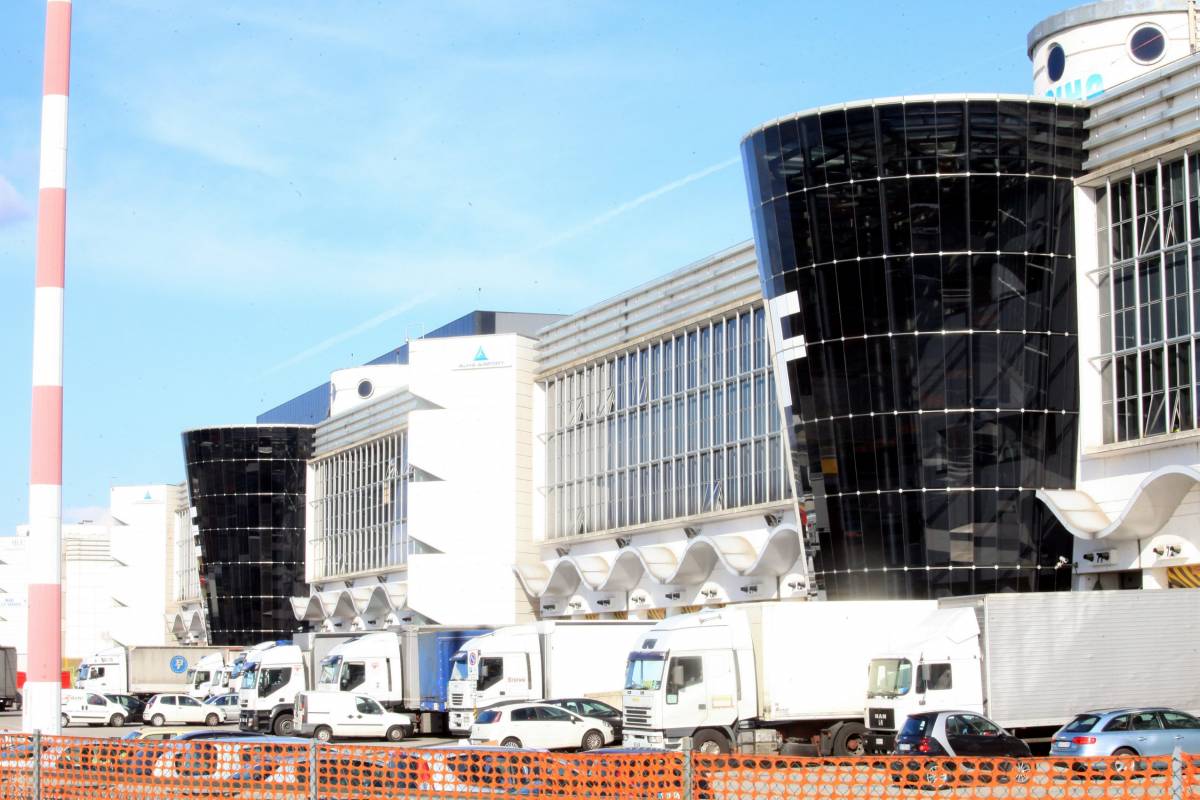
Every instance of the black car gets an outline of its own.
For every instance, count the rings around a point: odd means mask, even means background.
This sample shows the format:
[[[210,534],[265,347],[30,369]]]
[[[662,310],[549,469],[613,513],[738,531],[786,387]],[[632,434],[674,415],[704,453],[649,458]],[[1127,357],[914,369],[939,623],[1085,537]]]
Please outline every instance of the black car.
[[[895,754],[906,756],[1002,757],[1021,758],[1030,757],[1031,753],[1027,744],[982,715],[968,711],[932,711],[908,716],[896,739]]]
[[[143,722],[143,711],[145,707],[145,703],[134,695],[113,693],[104,695],[107,699],[120,705],[126,710],[126,723]]]
[[[601,719],[610,724],[614,733],[614,741],[620,740],[622,735],[622,711],[608,704],[590,698],[566,698],[543,701],[548,705],[558,706],[581,716]]]

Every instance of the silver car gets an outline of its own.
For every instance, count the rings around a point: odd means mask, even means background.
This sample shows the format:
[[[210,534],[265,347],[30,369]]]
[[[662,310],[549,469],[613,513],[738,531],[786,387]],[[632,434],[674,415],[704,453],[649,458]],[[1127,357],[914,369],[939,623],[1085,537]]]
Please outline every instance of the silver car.
[[[1051,748],[1052,754],[1079,756],[1168,755],[1178,746],[1185,752],[1200,752],[1200,720],[1185,712],[1167,708],[1125,708],[1093,711],[1078,715],[1054,735]]]

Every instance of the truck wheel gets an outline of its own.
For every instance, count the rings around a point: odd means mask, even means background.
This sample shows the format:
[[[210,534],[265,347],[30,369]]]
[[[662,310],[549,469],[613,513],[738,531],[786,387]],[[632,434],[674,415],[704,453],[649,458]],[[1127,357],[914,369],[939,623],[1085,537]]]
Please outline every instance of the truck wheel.
[[[314,738],[318,741],[324,743],[329,743],[333,737],[333,731],[327,726],[319,726],[314,732]]]
[[[693,749],[699,752],[707,754],[727,754],[731,752],[731,745],[729,740],[723,733],[709,729],[698,731],[693,738]]]
[[[205,718],[204,724],[208,727],[215,727],[219,724],[220,720],[219,716],[215,713],[209,713]]]
[[[589,751],[598,749],[604,746],[604,737],[598,730],[590,730],[582,737],[581,748],[582,751]]]
[[[503,740],[501,744],[502,747],[511,748],[521,748],[522,744],[519,739],[514,737],[510,737]]]
[[[403,726],[393,726],[386,731],[385,738],[391,742],[399,742],[403,740],[405,736],[405,730]]]
[[[865,751],[865,737],[867,729],[863,724],[855,722],[842,723],[835,735],[832,748],[832,755],[838,757],[863,755]]]
[[[272,727],[274,735],[279,736],[292,736],[294,733],[294,719],[292,713],[282,713],[275,720]]]
[[[150,724],[154,727],[162,727],[165,722],[165,717],[161,714],[154,714],[150,720]]]
[[[124,724],[125,719],[123,715],[119,714],[113,714],[108,723],[110,727],[121,728]]]
[[[65,713],[61,715],[61,726],[64,728],[69,726],[70,722],[69,716]]]

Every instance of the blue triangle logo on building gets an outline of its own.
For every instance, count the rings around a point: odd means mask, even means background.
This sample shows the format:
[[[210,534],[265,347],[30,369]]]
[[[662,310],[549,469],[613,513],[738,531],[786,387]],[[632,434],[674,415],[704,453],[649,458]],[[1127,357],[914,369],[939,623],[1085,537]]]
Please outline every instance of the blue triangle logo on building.
[[[488,359],[486,355],[482,346],[480,346],[477,351],[474,357],[473,361],[487,361]]]
[[[151,493],[147,490],[146,492],[143,499],[146,501],[151,501],[152,499]]]

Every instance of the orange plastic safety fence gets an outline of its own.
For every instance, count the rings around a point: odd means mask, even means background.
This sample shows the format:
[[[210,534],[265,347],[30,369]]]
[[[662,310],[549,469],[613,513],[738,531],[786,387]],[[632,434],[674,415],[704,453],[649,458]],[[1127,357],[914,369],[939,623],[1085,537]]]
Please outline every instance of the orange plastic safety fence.
[[[697,800],[771,800],[786,798],[819,798],[914,797],[931,796],[965,798],[1082,798],[1093,799],[1134,798],[1146,800],[1171,798],[1171,757],[1055,758],[960,758],[895,756],[835,759],[758,756],[716,756],[693,754],[693,797]]]
[[[41,800],[177,800],[212,797],[241,800],[350,800],[486,798],[592,798],[607,800],[797,800],[804,798],[931,797],[992,798],[1171,799],[1181,797],[1200,800],[1200,756],[1185,756],[1173,771],[1171,757],[976,759],[894,756],[845,759],[631,752],[563,754],[500,749],[418,749],[363,745],[312,745],[250,740],[149,741],[71,737],[42,737],[38,758],[32,736],[0,734],[0,800],[34,800],[35,764]]]

